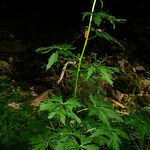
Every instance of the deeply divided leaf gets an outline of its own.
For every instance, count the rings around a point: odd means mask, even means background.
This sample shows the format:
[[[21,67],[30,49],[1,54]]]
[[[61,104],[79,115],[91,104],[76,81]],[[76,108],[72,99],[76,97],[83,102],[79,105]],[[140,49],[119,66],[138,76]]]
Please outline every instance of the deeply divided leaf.
[[[52,65],[56,63],[58,59],[58,51],[57,51],[53,53],[48,60],[48,64],[46,66],[46,70],[50,69]]]

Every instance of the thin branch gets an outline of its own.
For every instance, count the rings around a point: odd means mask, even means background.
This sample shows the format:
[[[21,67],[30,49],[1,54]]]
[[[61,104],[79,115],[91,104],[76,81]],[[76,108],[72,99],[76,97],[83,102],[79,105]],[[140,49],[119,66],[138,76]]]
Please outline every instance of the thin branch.
[[[90,108],[87,108],[77,111],[77,113],[81,113],[80,112],[88,110]]]
[[[96,127],[92,128],[84,132],[86,133],[93,132],[91,131],[96,130]]]
[[[61,84],[60,83],[63,79],[68,65],[70,65],[74,67],[76,67],[76,61],[70,61],[66,63],[65,64],[62,70],[59,80],[58,79],[57,84]]]

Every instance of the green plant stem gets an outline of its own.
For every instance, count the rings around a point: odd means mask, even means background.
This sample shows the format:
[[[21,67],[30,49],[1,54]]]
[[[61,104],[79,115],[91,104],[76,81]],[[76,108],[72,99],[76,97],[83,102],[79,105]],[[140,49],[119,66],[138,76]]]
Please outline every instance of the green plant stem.
[[[77,95],[77,91],[78,85],[79,75],[82,62],[82,61],[86,47],[88,42],[90,30],[91,30],[91,25],[93,17],[93,13],[95,8],[96,0],[94,0],[92,7],[92,9],[89,22],[88,28],[86,32],[87,32],[85,39],[84,45],[82,51],[82,52],[79,59],[77,71],[76,78],[75,86],[74,93],[74,97],[78,96]]]

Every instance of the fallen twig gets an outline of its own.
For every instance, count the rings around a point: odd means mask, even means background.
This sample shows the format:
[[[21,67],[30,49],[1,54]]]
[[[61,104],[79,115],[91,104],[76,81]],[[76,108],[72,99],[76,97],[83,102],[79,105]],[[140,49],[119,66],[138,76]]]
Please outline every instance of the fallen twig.
[[[58,79],[57,84],[61,84],[59,83],[63,80],[64,76],[65,73],[68,65],[70,65],[74,67],[76,67],[76,61],[70,61],[66,63],[65,64],[62,70],[59,80]]]

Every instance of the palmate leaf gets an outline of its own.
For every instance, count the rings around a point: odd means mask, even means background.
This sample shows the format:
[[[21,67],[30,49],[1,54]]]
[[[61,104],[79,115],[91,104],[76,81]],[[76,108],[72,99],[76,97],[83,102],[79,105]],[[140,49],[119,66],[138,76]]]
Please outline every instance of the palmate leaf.
[[[73,133],[61,133],[61,135],[60,139],[57,139],[57,143],[55,147],[54,146],[54,150],[78,150],[79,149],[79,145],[75,138],[72,134]]]
[[[109,34],[103,31],[101,31],[97,30],[96,33],[96,35],[109,41],[117,44],[118,44],[124,51],[125,49],[121,43],[116,39]]]
[[[73,112],[73,109],[81,106],[79,102],[76,99],[72,98],[71,98],[64,103],[62,97],[60,96],[53,96],[52,98],[47,101],[48,102],[41,103],[40,107],[40,111],[44,111],[47,110],[49,112],[48,117],[48,119],[53,119],[51,118],[59,119],[62,124],[65,125],[66,125],[66,119],[69,118],[70,120],[70,118],[75,120],[79,123],[81,123],[81,121],[79,117]]]
[[[81,104],[76,100],[78,99],[71,98],[65,102],[64,105],[66,109],[66,113],[68,116],[69,117],[76,120],[78,123],[81,123],[80,117],[79,119],[78,117],[73,111],[73,109],[81,106]]]
[[[97,138],[95,139],[101,138],[99,139],[103,140],[102,136],[103,138],[104,136],[104,141],[103,142],[101,141],[103,144],[104,146],[106,143],[108,147],[111,148],[115,150],[119,150],[120,149],[120,145],[122,142],[121,143],[121,138],[125,138],[126,140],[128,139],[128,135],[122,130],[117,128],[114,128],[110,126],[108,126],[105,124],[101,124],[101,126],[94,131],[91,136],[93,138]]]
[[[62,136],[59,140],[57,140],[56,146],[55,144],[54,150],[67,150],[67,146],[66,143],[68,140],[68,136],[65,136],[63,133]]]
[[[58,61],[58,51],[57,51],[53,53],[48,60],[48,64],[46,66],[46,70],[50,69],[52,65]]]
[[[99,119],[100,120],[108,125],[110,124],[110,119],[113,120],[115,120],[119,122],[123,122],[122,118],[120,117],[110,104],[97,98],[96,96],[90,95],[90,98],[89,96],[91,103],[92,101],[92,105],[89,108],[89,116],[97,116]]]
[[[76,139],[78,139],[78,149],[81,150],[99,150],[99,147],[94,144],[93,143],[93,138],[90,136],[85,135],[84,133],[78,132],[74,132],[73,135],[75,138]]]

